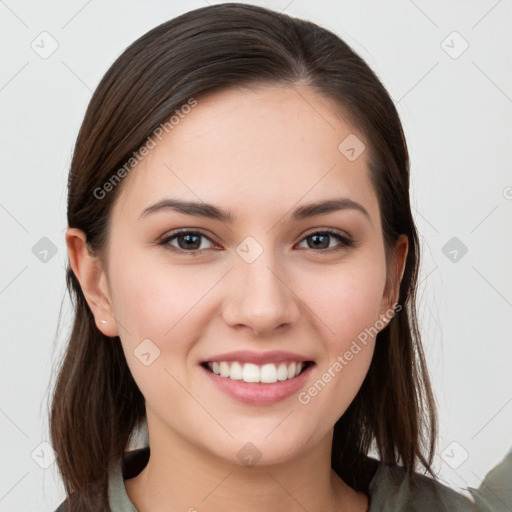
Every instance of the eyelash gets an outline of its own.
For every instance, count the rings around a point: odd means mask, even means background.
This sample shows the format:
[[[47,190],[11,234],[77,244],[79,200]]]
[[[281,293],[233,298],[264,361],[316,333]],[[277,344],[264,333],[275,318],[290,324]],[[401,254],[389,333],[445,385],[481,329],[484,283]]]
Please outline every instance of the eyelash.
[[[158,245],[165,246],[172,251],[193,256],[198,256],[208,249],[185,250],[169,245],[169,242],[181,235],[181,236],[189,234],[198,235],[205,238],[214,244],[215,244],[207,235],[200,231],[184,230],[179,230],[170,233],[158,242]],[[354,241],[334,230],[326,228],[326,229],[310,233],[301,239],[299,243],[310,237],[317,235],[328,235],[335,238],[341,242],[338,247],[318,250],[307,248],[319,254],[336,252],[350,248],[355,245]]]

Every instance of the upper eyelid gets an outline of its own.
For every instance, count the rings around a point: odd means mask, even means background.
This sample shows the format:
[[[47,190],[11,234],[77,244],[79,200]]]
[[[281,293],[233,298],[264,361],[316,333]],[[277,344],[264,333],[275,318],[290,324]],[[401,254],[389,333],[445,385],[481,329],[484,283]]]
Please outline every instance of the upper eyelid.
[[[187,234],[198,234],[206,238],[213,243],[217,243],[211,236],[204,232],[200,229],[177,229],[179,230],[169,232],[165,234],[161,237],[159,239],[160,242],[166,241],[174,238],[180,235]]]
[[[307,232],[302,236],[301,240],[308,236],[319,233],[326,233],[330,235],[336,235],[352,240],[352,236],[348,233],[346,231],[335,228],[312,228],[312,230]]]

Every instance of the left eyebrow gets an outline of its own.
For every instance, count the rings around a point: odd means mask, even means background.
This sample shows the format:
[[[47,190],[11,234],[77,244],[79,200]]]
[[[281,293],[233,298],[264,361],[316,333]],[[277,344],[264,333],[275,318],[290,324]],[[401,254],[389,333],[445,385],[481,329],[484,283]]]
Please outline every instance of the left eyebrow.
[[[236,216],[232,212],[224,210],[214,205],[202,202],[185,201],[170,199],[164,199],[144,209],[139,216],[138,220],[160,211],[173,210],[184,214],[208,218],[228,223],[232,223],[236,220]],[[292,213],[291,219],[296,220],[300,220],[319,215],[324,215],[335,211],[346,210],[355,210],[360,212],[371,222],[371,218],[367,210],[359,203],[348,198],[339,198],[315,202],[301,206]]]
[[[337,199],[334,199],[307,204],[300,207],[293,212],[292,217],[294,219],[299,220],[318,215],[325,214],[341,210],[355,210],[360,212],[371,222],[371,218],[367,210],[359,203],[348,198],[341,198]]]

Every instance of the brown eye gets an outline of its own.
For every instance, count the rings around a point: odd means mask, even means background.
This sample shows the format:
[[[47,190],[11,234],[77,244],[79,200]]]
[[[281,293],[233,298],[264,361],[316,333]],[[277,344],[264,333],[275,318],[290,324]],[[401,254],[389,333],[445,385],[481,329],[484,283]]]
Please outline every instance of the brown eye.
[[[159,244],[167,247],[172,250],[185,253],[188,253],[192,255],[196,255],[207,249],[211,248],[213,247],[204,247],[203,240],[206,240],[213,245],[213,242],[201,232],[183,230],[183,231],[174,232],[160,241]]]

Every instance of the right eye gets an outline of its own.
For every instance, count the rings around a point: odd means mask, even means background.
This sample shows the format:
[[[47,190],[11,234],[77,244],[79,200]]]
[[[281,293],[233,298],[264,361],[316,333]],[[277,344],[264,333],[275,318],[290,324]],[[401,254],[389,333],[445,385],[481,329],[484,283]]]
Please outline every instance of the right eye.
[[[204,247],[201,239],[208,240],[212,245],[213,243],[206,235],[198,231],[180,230],[171,233],[160,241],[159,244],[165,246],[171,250],[194,256],[201,254],[204,251],[208,249],[208,247]],[[176,242],[175,246],[170,242]]]

